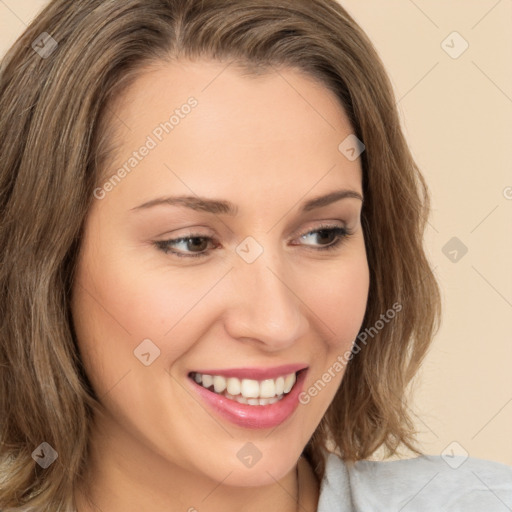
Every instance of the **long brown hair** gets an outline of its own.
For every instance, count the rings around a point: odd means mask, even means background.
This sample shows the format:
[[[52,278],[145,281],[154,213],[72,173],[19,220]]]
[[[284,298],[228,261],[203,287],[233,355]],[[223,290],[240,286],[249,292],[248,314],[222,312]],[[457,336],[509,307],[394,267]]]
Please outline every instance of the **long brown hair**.
[[[391,87],[379,57],[364,32],[335,0],[105,0],[54,0],[39,14],[3,59],[0,84],[0,508],[22,507],[26,510],[72,510],[74,483],[84,474],[91,421],[99,402],[81,365],[69,304],[84,221],[113,149],[111,102],[154,61],[203,58],[233,62],[252,73],[271,72],[275,66],[293,67],[317,79],[337,95],[350,120],[354,133],[367,146],[362,155],[364,202],[362,216],[370,275],[369,299],[361,331],[373,334],[350,360],[338,392],[304,451],[320,480],[325,470],[322,449],[335,450],[347,461],[367,458],[381,446],[391,455],[401,444],[418,453],[405,394],[438,328],[441,312],[440,291],[423,250],[423,234],[429,211],[429,190],[411,155],[402,132]],[[44,441],[58,452],[58,459],[47,469],[40,468],[30,454]],[[375,328],[393,304],[401,305],[400,312],[382,328]]]

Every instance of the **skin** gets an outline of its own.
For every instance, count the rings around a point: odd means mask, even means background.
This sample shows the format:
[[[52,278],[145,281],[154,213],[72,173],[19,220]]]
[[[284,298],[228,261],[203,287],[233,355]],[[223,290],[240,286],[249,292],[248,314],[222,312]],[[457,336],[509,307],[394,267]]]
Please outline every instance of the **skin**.
[[[233,67],[211,61],[163,63],[146,71],[113,107],[120,150],[107,175],[111,176],[170,114],[193,96],[199,103],[105,198],[95,200],[87,218],[72,299],[72,311],[82,360],[104,410],[94,418],[86,485],[77,486],[75,495],[79,512],[180,511],[297,511],[297,464],[300,470],[300,504],[308,511],[316,510],[320,485],[307,462],[300,455],[331,402],[344,374],[342,370],[306,405],[300,404],[291,417],[274,429],[253,429],[237,426],[217,415],[190,391],[187,374],[198,368],[271,367],[289,363],[303,363],[309,367],[304,390],[312,386],[354,342],[362,323],[368,296],[369,272],[360,217],[362,202],[356,198],[347,198],[302,214],[298,211],[304,201],[342,188],[362,193],[361,160],[349,161],[337,147],[353,130],[335,95],[319,82],[294,69],[281,69],[258,77],[244,76]],[[158,197],[182,194],[230,201],[238,206],[237,216],[196,211],[182,206],[160,206],[138,210],[133,208]],[[156,248],[154,242],[192,235],[214,238],[212,243],[182,243],[172,248],[183,253],[208,252],[206,257],[179,257]],[[336,241],[336,235],[307,234],[326,223],[354,230],[334,251],[317,249]],[[146,367],[133,354],[143,339],[150,339],[160,349],[160,356]],[[250,235],[264,252],[250,265],[235,250]],[[263,456],[249,469],[236,456],[247,442],[253,443]]]

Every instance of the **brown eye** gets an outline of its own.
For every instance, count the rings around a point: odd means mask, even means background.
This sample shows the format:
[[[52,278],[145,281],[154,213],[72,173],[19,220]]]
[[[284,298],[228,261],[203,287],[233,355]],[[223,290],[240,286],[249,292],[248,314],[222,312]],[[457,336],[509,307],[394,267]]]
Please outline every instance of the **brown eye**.
[[[317,244],[313,243],[314,244],[307,243],[303,245],[310,246],[317,250],[327,250],[336,248],[341,244],[343,240],[349,237],[352,233],[347,228],[338,226],[323,226],[318,229],[306,233],[300,237],[302,240],[306,240],[309,236],[314,242],[316,237]],[[318,246],[314,246],[318,244]]]
[[[317,236],[317,240],[320,245],[328,245],[333,242],[336,238],[336,234],[334,230],[321,229],[311,233],[311,234],[315,234]],[[309,236],[309,234],[307,234],[302,236],[302,238]]]
[[[208,245],[207,239],[205,238],[189,238],[187,239],[186,240],[186,244],[189,244],[188,247],[192,252],[201,252],[207,249]]]
[[[173,254],[179,257],[194,257],[207,256],[208,254],[207,250],[209,245],[212,241],[211,237],[195,236],[189,236],[176,239],[174,239],[154,242],[157,248],[167,254]],[[177,246],[180,249],[176,250]]]

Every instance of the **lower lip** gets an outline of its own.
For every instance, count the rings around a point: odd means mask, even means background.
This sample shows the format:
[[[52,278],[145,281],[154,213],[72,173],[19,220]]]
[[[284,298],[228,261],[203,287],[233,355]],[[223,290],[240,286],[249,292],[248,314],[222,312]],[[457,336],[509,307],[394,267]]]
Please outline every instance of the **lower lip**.
[[[241,427],[255,429],[262,429],[275,427],[283,422],[291,416],[296,409],[299,403],[298,397],[302,390],[306,375],[307,370],[301,370],[297,377],[296,382],[290,392],[284,396],[281,400],[273,404],[251,406],[253,405],[242,404],[210,391],[197,383],[189,377],[188,378],[194,391],[216,412],[224,418]]]

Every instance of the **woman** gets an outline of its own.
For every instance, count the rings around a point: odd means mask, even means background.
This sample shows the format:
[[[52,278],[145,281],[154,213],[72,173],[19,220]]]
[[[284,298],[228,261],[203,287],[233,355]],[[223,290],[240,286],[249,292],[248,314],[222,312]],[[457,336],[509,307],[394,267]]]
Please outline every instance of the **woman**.
[[[429,208],[429,193],[404,141],[388,79],[370,41],[343,8],[332,0],[157,0],[53,1],[34,21],[6,56],[0,81],[1,133],[0,203],[1,285],[1,509],[68,511],[281,510],[454,510],[495,510],[512,505],[512,470],[498,463],[469,459],[454,469],[441,458],[424,456],[400,462],[365,462],[381,446],[391,455],[402,445],[419,454],[405,401],[405,390],[424,357],[441,318],[439,291],[421,243]]]

